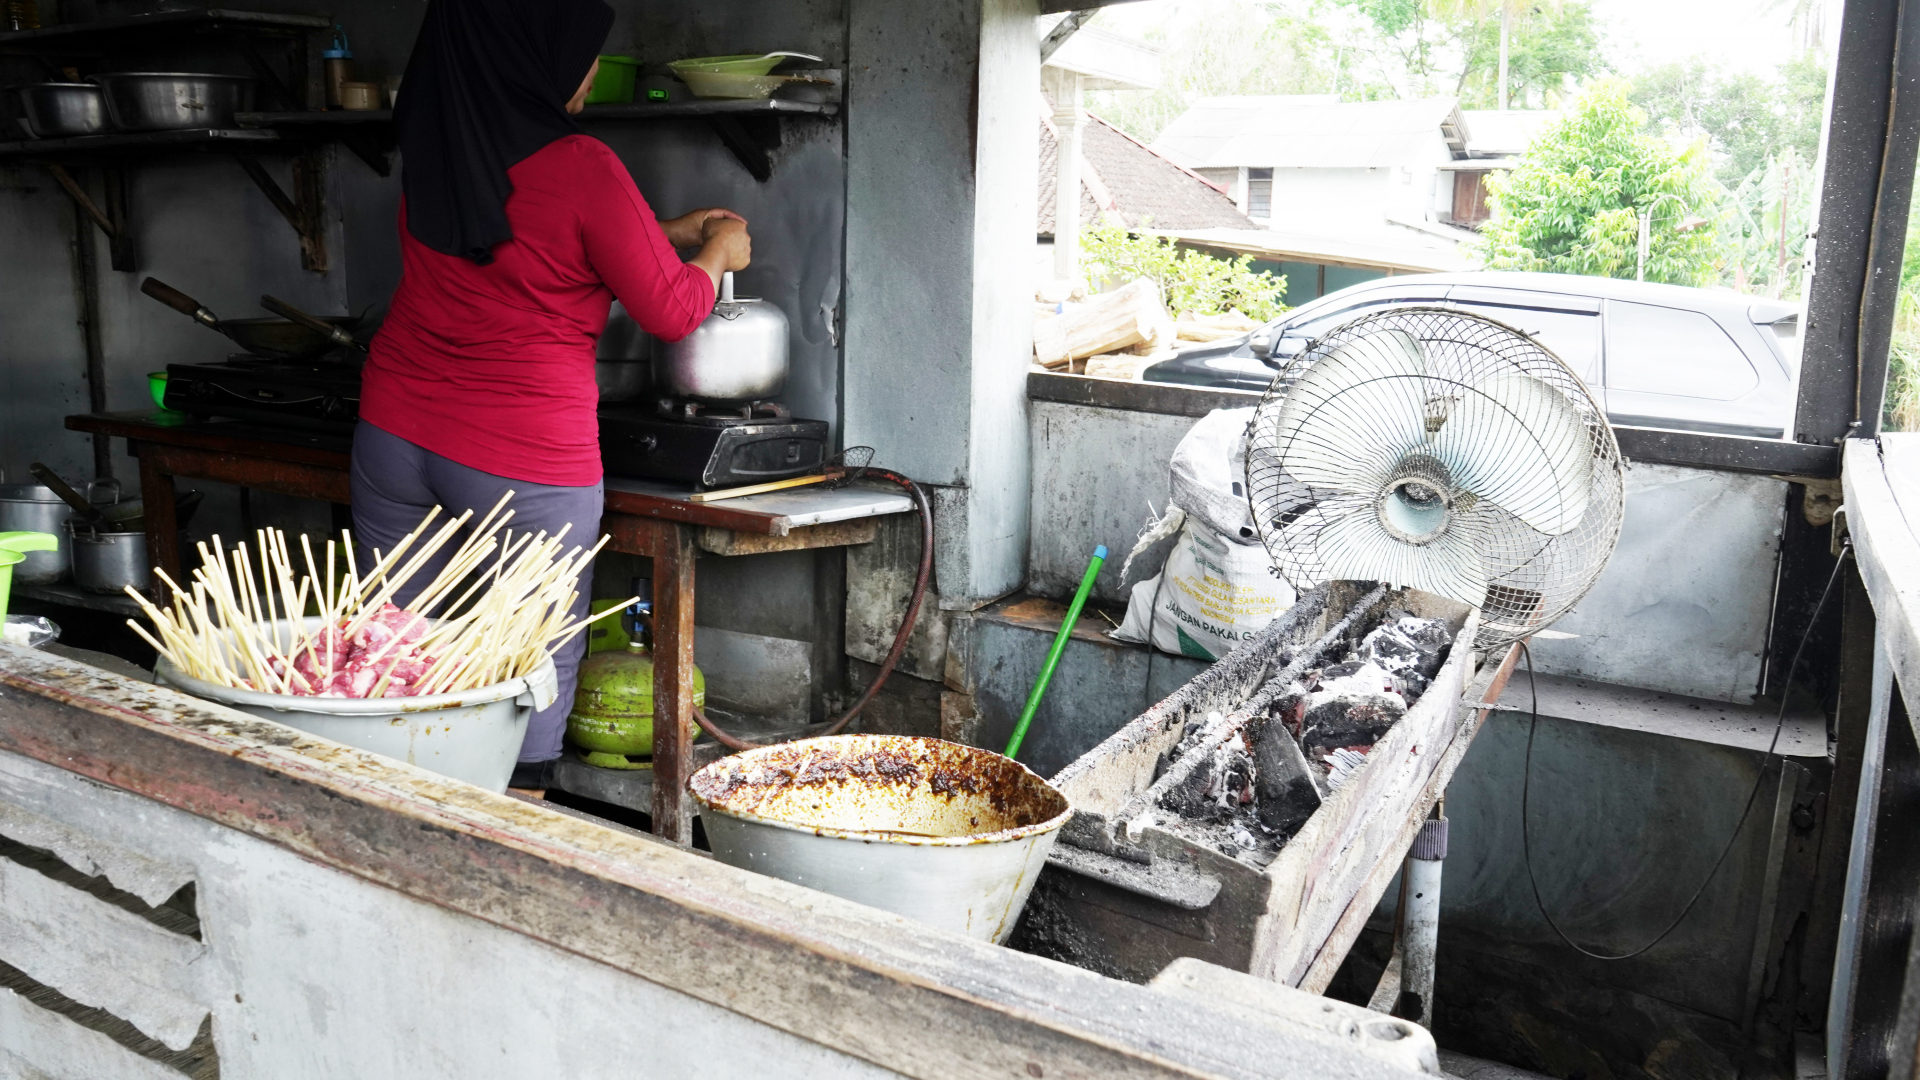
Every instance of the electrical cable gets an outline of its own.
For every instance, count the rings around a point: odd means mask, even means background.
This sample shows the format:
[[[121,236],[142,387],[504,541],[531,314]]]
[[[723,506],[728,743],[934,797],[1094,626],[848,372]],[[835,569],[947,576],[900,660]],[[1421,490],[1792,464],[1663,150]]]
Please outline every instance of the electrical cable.
[[[922,489],[907,477],[886,469],[866,467],[863,475],[888,480],[904,488],[912,500],[921,525],[922,550],[916,578],[903,619],[892,646],[875,676],[861,697],[821,735],[836,735],[846,728],[876,696],[903,654],[915,626],[930,578],[934,548],[932,510]],[[721,729],[695,705],[691,713],[699,727],[718,742],[732,750],[743,751],[771,744],[753,742],[736,737]]]
[[[1538,718],[1538,698],[1530,652],[1525,643],[1521,643],[1522,654],[1526,660],[1532,705],[1523,773],[1521,817],[1524,864],[1536,907],[1549,926],[1563,943],[1589,958],[1605,961],[1626,960],[1643,954],[1665,939],[1690,913],[1729,855],[1755,805],[1782,732],[1793,678],[1812,632],[1852,549],[1850,539],[1845,541],[1841,554],[1812,612],[1784,677],[1775,730],[1741,815],[1711,868],[1676,917],[1653,939],[1632,951],[1616,955],[1600,953],[1574,942],[1561,928],[1548,911],[1540,894],[1531,859],[1528,823],[1532,751]]]

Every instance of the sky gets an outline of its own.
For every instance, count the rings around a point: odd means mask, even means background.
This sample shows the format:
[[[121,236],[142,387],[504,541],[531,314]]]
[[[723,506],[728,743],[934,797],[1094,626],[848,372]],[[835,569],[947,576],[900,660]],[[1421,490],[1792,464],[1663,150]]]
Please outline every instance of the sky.
[[[1660,64],[1702,54],[1728,67],[1768,70],[1791,57],[1792,35],[1790,28],[1791,3],[1774,0],[1594,0],[1595,15],[1609,28],[1614,61],[1631,70],[1638,66],[1634,59],[1646,64]]]
[[[1641,67],[1704,55],[1711,61],[1728,68],[1768,71],[1791,57],[1793,42],[1790,21],[1794,0],[1592,0],[1595,13],[1609,32],[1609,55],[1629,74]],[[1181,2],[1190,7],[1194,0],[1143,0],[1107,8],[1101,23],[1120,33],[1141,34],[1167,17],[1168,6]],[[1827,0],[1826,8],[1838,10],[1837,0]]]

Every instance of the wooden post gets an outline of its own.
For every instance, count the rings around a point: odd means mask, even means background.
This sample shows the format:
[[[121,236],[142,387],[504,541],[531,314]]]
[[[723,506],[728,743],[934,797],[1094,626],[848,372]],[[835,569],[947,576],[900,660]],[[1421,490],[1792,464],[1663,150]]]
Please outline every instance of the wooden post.
[[[139,455],[141,496],[143,500],[148,559],[151,564],[163,570],[178,583],[182,579],[178,547],[178,529],[175,512],[174,476],[162,471],[156,455],[143,453]],[[156,579],[148,591],[159,597],[166,586]],[[136,444],[136,453],[141,448]]]
[[[681,844],[691,844],[691,804],[685,793],[693,770],[690,741],[686,734],[693,708],[695,527],[655,519],[653,526],[655,690],[653,825],[654,834]]]

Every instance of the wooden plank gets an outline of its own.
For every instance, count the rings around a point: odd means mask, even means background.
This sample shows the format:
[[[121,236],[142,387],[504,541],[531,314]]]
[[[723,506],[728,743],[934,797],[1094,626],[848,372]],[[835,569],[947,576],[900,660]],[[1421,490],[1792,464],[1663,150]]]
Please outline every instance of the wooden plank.
[[[1853,541],[1859,573],[1866,586],[1895,678],[1906,700],[1920,702],[1920,543],[1889,482],[1878,447],[1873,441],[1849,439],[1845,446],[1845,466],[1842,476],[1848,534]],[[1888,434],[1881,439],[1899,441],[1903,436]],[[1915,507],[1915,518],[1920,520],[1920,507]]]
[[[1490,710],[1482,708],[1465,707],[1465,715],[1436,767],[1413,804],[1417,810],[1400,823],[1399,832],[1386,847],[1390,857],[1379,858],[1328,936],[1297,986],[1313,993],[1324,993],[1391,882],[1399,875],[1408,850],[1422,826],[1428,810],[1440,799]],[[1519,655],[1518,646],[1513,646],[1491,680],[1482,702],[1488,705],[1497,703],[1509,680]]]
[[[701,549],[720,555],[746,555],[785,551],[866,544],[876,540],[878,527],[876,519],[866,518],[791,529],[785,536],[773,536],[711,528],[698,529],[697,542]]]
[[[910,1076],[958,1080],[984,1076],[1074,1078],[1403,1076],[1362,1056],[1271,1037],[1204,1005],[924,927],[839,899],[402,766],[221,707],[26,650],[0,645],[0,751],[20,754],[276,843],[310,860],[517,932]]]
[[[725,489],[690,494],[687,498],[692,503],[706,504],[826,482],[830,478],[823,474],[797,477]]]
[[[686,790],[693,771],[691,741],[685,731],[692,721],[695,632],[695,551],[692,528],[664,522],[654,522],[654,575],[655,737],[653,758],[655,781],[653,792],[652,821],[654,834],[687,846],[692,843],[692,804]]]
[[[82,1004],[105,1009],[176,1051],[188,1046],[209,1010],[194,966],[206,956],[206,946],[8,859],[0,858],[0,959]]]
[[[217,481],[258,490],[266,490],[297,497],[345,504],[350,503],[350,473],[346,466],[319,465],[273,456],[146,442],[137,447],[142,460],[143,478],[148,468],[169,475]]]
[[[233,420],[198,420],[178,414],[153,412],[149,410],[67,416],[64,425],[70,430],[165,445],[219,451],[346,470],[350,464],[349,436],[291,428],[277,430]]]
[[[33,1004],[11,990],[0,990],[0,1076],[53,1080],[181,1080],[182,1074],[124,1047],[105,1034],[83,1026],[66,1017]]]
[[[1383,892],[1432,801],[1419,802],[1461,725],[1459,702],[1478,624],[1477,612],[1466,620],[1447,661],[1423,696],[1369,753],[1367,762],[1293,837],[1266,872],[1273,884],[1258,936],[1251,973],[1299,986],[1318,956],[1345,948],[1336,938],[1343,915],[1377,882]],[[1378,901],[1378,892],[1365,905]]]

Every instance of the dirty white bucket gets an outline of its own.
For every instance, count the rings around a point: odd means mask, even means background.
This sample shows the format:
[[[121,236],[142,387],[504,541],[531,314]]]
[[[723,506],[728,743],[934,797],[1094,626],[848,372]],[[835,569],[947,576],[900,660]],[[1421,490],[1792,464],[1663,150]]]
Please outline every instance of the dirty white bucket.
[[[532,675],[462,692],[413,697],[362,699],[282,695],[222,686],[188,676],[161,657],[155,668],[155,681],[306,732],[375,753],[496,792],[505,791],[532,713],[557,699],[557,675],[549,658]],[[319,630],[321,619],[308,618],[309,630]]]
[[[932,739],[877,735],[840,735],[773,745],[721,759],[694,774],[691,784],[714,855],[724,862],[820,890],[978,939],[1001,943],[1011,933],[1070,810],[1066,797],[1023,765],[988,751]]]

